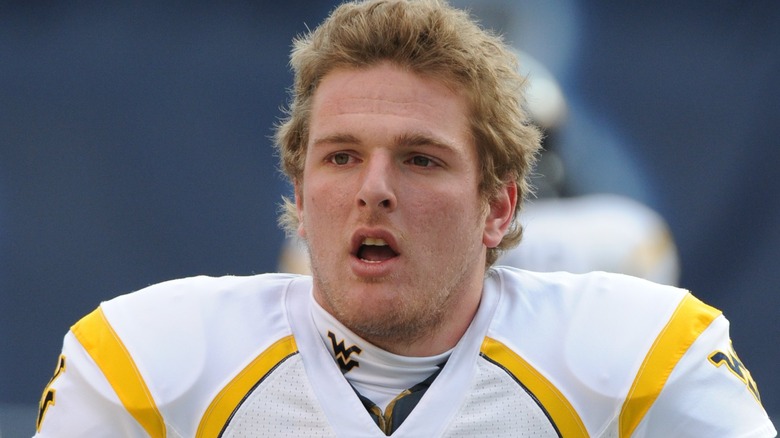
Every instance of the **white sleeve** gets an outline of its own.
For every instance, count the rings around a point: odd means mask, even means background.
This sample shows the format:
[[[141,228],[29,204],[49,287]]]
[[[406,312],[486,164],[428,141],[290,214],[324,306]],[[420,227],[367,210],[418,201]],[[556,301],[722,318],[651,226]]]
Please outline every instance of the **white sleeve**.
[[[92,437],[144,437],[148,436],[140,425],[123,406],[116,394],[103,374],[72,333],[68,332],[64,340],[63,351],[54,377],[44,391],[40,406],[36,437],[44,438],[53,437],[61,438]]]
[[[775,437],[777,433],[760,402],[760,396],[754,381],[732,348],[729,336],[729,322],[721,315],[703,332],[676,365],[659,396],[636,429],[633,437]]]

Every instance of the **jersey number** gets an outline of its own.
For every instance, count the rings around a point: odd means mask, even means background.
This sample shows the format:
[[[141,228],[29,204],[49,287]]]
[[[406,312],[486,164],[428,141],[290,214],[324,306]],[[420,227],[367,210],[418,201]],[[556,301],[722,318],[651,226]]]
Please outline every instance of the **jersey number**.
[[[56,390],[51,388],[51,386],[56,379],[65,371],[65,355],[60,355],[54,374],[44,389],[44,391],[39,404],[39,409],[36,424],[36,429],[39,433],[44,418],[49,406],[55,404],[55,396]]]
[[[744,383],[760,404],[760,397],[757,386],[750,373],[741,361],[733,349],[725,352],[721,351],[716,351],[710,354],[708,358],[711,363],[718,367],[725,364],[731,373]]]

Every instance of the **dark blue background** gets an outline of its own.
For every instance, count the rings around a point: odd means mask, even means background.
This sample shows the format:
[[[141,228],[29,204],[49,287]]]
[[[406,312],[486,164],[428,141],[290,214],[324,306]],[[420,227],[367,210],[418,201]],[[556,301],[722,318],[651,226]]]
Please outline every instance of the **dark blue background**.
[[[282,234],[275,225],[279,197],[289,189],[278,173],[270,137],[291,81],[286,61],[292,37],[317,24],[331,8],[331,2],[277,1],[210,3],[100,2],[66,5],[60,2],[0,3],[0,403],[34,405],[50,376],[66,329],[102,300],[167,279],[198,274],[249,274],[275,270]],[[780,332],[777,321],[780,248],[780,184],[776,170],[780,162],[780,29],[780,2],[707,2],[663,0],[651,3],[577,2],[576,46],[560,79],[572,105],[600,126],[619,133],[621,145],[646,186],[639,197],[666,216],[679,247],[682,264],[681,284],[709,303],[726,311],[736,348],[758,382],[768,412],[780,415],[780,378],[775,370]],[[582,191],[627,192],[625,183],[602,178],[602,184],[582,185]],[[586,154],[595,170],[601,168],[598,143]],[[545,39],[543,33],[530,48],[544,61]],[[589,138],[574,125],[568,138]]]

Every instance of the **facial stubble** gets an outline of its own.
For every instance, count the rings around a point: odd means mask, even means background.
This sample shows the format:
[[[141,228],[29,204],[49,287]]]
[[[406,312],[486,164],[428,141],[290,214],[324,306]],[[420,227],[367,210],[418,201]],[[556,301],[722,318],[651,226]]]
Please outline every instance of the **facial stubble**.
[[[458,253],[459,258],[447,264],[442,271],[425,276],[426,280],[436,277],[439,281],[428,281],[423,284],[409,284],[397,273],[377,279],[361,279],[359,283],[367,287],[366,293],[372,293],[370,286],[383,283],[399,285],[397,290],[391,292],[391,296],[375,298],[347,293],[343,289],[348,282],[338,279],[332,281],[321,272],[322,266],[316,258],[316,254],[310,252],[310,260],[315,286],[319,292],[320,304],[343,324],[359,336],[377,346],[391,352],[402,352],[405,347],[413,344],[441,330],[446,317],[453,314],[453,308],[468,291],[469,280],[468,275],[475,268],[474,264],[481,268],[484,264],[484,260],[477,260],[472,254],[479,253],[478,248],[481,244],[475,242],[469,250]],[[432,252],[422,256],[430,258],[438,256]],[[384,291],[376,293],[388,293]]]

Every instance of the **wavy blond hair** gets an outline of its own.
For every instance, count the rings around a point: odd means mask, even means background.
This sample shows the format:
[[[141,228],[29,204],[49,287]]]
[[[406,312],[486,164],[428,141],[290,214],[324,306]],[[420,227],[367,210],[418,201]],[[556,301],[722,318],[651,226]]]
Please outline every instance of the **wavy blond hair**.
[[[470,105],[470,129],[477,148],[482,175],[479,188],[487,203],[508,182],[514,181],[518,188],[518,201],[512,224],[498,247],[488,249],[485,266],[491,266],[502,252],[516,245],[521,240],[522,230],[517,218],[523,200],[531,193],[529,177],[540,147],[540,132],[531,124],[525,108],[525,79],[518,73],[516,56],[501,38],[483,29],[465,12],[451,7],[442,0],[371,0],[345,3],[333,10],[330,16],[316,29],[295,39],[291,57],[294,80],[287,116],[276,128],[275,139],[283,171],[293,182],[302,183],[313,95],[322,79],[331,71],[339,67],[365,68],[388,60],[415,73],[436,79],[465,92]],[[295,203],[285,197],[279,223],[286,231],[294,234],[299,225]]]

